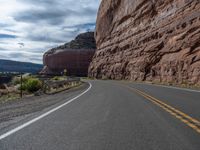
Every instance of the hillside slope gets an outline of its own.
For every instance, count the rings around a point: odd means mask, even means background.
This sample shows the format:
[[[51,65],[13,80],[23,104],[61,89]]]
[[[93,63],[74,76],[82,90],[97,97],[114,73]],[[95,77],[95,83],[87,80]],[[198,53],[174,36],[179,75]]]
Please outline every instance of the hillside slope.
[[[37,73],[42,70],[43,65],[31,63],[25,62],[21,62],[8,60],[4,60],[0,59],[0,72],[15,72],[30,73],[36,74]]]

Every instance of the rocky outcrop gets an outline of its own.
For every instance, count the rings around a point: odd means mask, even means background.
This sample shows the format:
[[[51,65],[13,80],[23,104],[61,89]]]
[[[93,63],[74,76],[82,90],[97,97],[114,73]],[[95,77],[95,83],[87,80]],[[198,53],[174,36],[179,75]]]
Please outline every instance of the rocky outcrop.
[[[142,80],[164,82],[174,82],[179,84],[183,83],[194,84],[200,84],[200,0],[102,0],[98,15],[95,35],[97,44],[97,50],[89,69],[89,76],[98,78],[119,79]]]
[[[94,37],[94,32],[89,32],[78,35],[74,40],[70,42],[56,48],[54,48],[48,51],[44,54],[43,59],[44,67],[41,73],[41,74],[50,75],[58,75],[62,74],[65,69],[67,69],[67,74],[73,76],[87,76],[88,70],[89,65],[91,61],[96,49],[96,45]]]

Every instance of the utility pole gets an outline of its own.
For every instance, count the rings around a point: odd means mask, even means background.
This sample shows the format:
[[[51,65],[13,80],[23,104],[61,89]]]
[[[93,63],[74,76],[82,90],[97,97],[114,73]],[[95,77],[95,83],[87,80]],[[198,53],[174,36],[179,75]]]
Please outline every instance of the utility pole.
[[[21,86],[20,91],[20,97],[22,98],[23,95],[22,90],[22,73],[21,71],[20,76],[21,80],[20,81]]]

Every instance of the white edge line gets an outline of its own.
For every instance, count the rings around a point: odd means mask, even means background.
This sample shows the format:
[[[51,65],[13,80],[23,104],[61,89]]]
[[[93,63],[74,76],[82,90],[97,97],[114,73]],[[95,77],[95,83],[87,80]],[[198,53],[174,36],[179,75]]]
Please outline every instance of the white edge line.
[[[200,91],[198,90],[196,90],[184,88],[175,87],[171,86],[162,85],[147,83],[135,83],[137,84],[141,84],[145,85],[143,84],[154,86],[162,87],[172,89],[183,90],[184,91],[195,92],[200,93]]]
[[[83,95],[89,91],[92,87],[91,83],[89,83],[89,88],[82,93],[75,97],[63,104],[43,114],[23,124],[5,133],[1,135],[0,136],[0,140],[1,140],[19,131],[20,130],[21,130],[26,127],[34,123],[47,116],[56,111],[72,102]]]
[[[159,85],[154,85],[157,86],[163,87],[167,88],[180,90],[192,92],[196,92],[200,93],[200,91],[196,90],[195,90],[184,88],[175,87],[171,86]]]

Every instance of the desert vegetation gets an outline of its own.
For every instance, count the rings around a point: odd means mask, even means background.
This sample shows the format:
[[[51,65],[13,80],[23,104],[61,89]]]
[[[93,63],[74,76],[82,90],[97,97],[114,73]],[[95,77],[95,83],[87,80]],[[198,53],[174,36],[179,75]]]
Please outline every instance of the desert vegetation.
[[[7,82],[1,83],[0,86],[0,102],[4,102],[12,100],[20,99],[22,95],[24,97],[31,96],[38,96],[44,94],[54,94],[71,88],[74,87],[81,85],[82,82],[78,79],[75,79],[69,78],[66,76],[45,77],[44,77],[27,74],[22,75],[22,79],[20,75],[16,75],[12,77],[12,79]]]
[[[30,76],[29,76],[22,78],[22,85],[19,84],[21,84],[21,80],[20,77],[15,77],[12,82],[14,83],[14,85],[18,86],[19,91],[20,90],[23,89],[21,90],[25,91],[29,93],[33,93],[36,92],[42,88],[42,83],[38,78]]]

